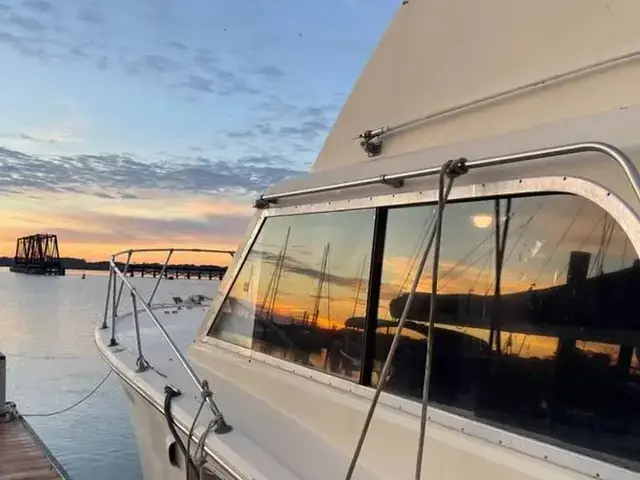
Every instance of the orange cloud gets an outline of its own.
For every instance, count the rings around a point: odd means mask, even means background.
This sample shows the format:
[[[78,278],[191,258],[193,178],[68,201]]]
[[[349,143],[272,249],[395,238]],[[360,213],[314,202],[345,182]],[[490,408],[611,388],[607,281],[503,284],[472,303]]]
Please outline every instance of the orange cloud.
[[[36,233],[53,233],[58,234],[61,256],[84,258],[88,260],[106,260],[113,252],[134,248],[203,248],[235,250],[242,239],[253,210],[246,199],[225,198],[220,200],[202,195],[177,193],[168,198],[166,192],[144,192],[145,197],[120,199],[102,198],[87,194],[32,191],[27,194],[7,196],[0,206],[0,213],[3,219],[3,227],[0,231],[0,255],[13,256],[17,238]],[[209,256],[181,254],[179,260],[177,256],[174,260],[193,263],[228,263],[228,256]],[[164,261],[164,254],[146,255],[145,261]]]

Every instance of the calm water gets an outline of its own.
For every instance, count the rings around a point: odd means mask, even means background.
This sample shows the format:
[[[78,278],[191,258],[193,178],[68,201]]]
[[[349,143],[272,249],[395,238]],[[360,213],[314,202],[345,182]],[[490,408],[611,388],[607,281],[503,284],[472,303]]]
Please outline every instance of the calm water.
[[[0,348],[7,356],[7,398],[16,402],[22,414],[48,412],[60,409],[72,404],[88,393],[109,370],[97,352],[93,339],[94,327],[100,322],[104,306],[107,278],[106,274],[90,274],[83,280],[80,272],[69,272],[66,277],[43,277],[14,274],[0,267]],[[52,417],[30,418],[30,423],[63,465],[74,480],[140,479],[141,475],[136,442],[131,427],[128,406],[116,376],[112,374],[98,392],[85,402],[69,412]],[[172,295],[187,296],[198,292],[211,297],[218,283],[211,281],[175,280],[163,282],[155,299],[169,301]],[[133,280],[141,293],[152,290],[154,279],[145,278]]]

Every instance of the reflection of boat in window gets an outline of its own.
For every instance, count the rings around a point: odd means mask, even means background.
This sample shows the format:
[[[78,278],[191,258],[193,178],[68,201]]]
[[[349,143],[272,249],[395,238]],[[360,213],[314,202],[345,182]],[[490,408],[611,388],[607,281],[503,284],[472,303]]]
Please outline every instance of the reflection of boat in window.
[[[510,332],[556,336],[570,335],[577,340],[601,342],[620,342],[631,339],[627,335],[638,336],[633,342],[640,344],[640,331],[635,331],[636,315],[640,308],[640,298],[637,294],[640,287],[640,264],[636,261],[633,265],[620,270],[598,275],[584,280],[584,284],[578,293],[568,284],[501,295],[499,303],[494,303],[484,295],[463,293],[438,295],[437,305],[440,322],[453,326],[483,328],[486,318],[490,317],[494,308],[499,310],[502,328]],[[428,321],[430,293],[418,293],[410,308],[409,319]],[[406,302],[407,294],[403,294],[390,302],[390,315],[398,319]]]
[[[109,347],[110,329],[97,330],[97,345],[131,394],[145,471],[152,478],[173,478],[193,456],[233,478],[296,479],[388,479],[417,478],[478,479],[640,479],[640,320],[638,306],[640,227],[640,143],[636,130],[640,117],[636,92],[624,86],[638,76],[638,53],[619,54],[640,39],[634,20],[640,15],[638,2],[592,2],[576,13],[549,0],[519,4],[502,0],[493,2],[411,1],[404,3],[350,95],[309,176],[281,181],[257,200],[253,225],[203,323],[179,321],[186,308],[162,325],[190,345],[187,362],[208,384],[191,385],[201,377],[158,354],[154,367],[184,394],[178,395],[154,371],[136,371],[135,343],[121,352]],[[193,423],[193,442],[207,448],[183,460],[169,425],[187,435]],[[124,330],[122,314],[113,323],[124,340],[136,338],[133,327]],[[196,419],[200,401],[220,402],[217,406]],[[160,399],[180,406],[169,413]],[[532,44],[544,55],[529,55]]]

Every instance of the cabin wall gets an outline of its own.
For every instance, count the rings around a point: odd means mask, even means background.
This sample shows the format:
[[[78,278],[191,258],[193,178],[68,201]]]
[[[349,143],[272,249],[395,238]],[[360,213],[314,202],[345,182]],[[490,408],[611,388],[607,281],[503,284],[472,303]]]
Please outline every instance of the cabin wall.
[[[636,24],[640,14],[640,3],[635,0],[562,0],[470,2],[458,0],[411,0],[400,7],[396,16],[354,87],[320,153],[312,170],[325,170],[348,164],[366,162],[368,158],[354,137],[363,130],[393,125],[434,112],[640,49],[640,34]],[[436,119],[385,137],[382,156],[400,154],[430,147],[516,131],[542,124],[640,104],[640,91],[634,87],[640,80],[640,59],[624,62],[567,80],[544,85],[528,92],[452,115]]]
[[[353,387],[363,395],[345,393],[336,388],[268,366],[259,359],[231,354],[211,345],[197,344],[192,351],[194,366],[202,377],[209,379],[227,417],[239,433],[251,439],[274,458],[281,459],[287,468],[300,478],[343,478],[359,436],[370,401],[358,387]],[[424,478],[436,478],[440,480],[457,480],[469,478],[480,480],[508,479],[529,480],[586,480],[592,477],[562,467],[446,427],[429,421],[422,468]],[[419,420],[408,404],[384,394],[376,411],[359,460],[355,478],[403,479],[413,477],[415,465]],[[384,403],[397,400],[405,408],[389,407]],[[610,480],[614,478],[601,472],[599,478]],[[243,410],[233,414],[240,404]],[[272,432],[286,432],[276,437]],[[431,415],[438,415],[431,409]]]

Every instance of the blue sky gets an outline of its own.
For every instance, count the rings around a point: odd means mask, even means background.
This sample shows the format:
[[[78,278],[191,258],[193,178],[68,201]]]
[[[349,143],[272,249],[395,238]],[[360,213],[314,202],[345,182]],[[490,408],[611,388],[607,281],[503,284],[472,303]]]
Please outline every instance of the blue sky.
[[[0,239],[0,255],[10,253],[14,237],[45,229],[58,232],[69,255],[100,258],[114,246],[147,244],[161,233],[164,244],[238,243],[251,210],[249,198],[282,177],[302,173],[313,162],[345,98],[401,1],[397,0],[272,1],[190,0],[112,0],[108,2],[49,0],[0,0],[0,60],[4,68],[0,80],[0,161],[4,173],[0,186],[4,201],[0,211],[9,222]]]

